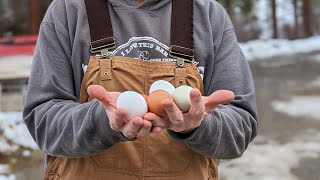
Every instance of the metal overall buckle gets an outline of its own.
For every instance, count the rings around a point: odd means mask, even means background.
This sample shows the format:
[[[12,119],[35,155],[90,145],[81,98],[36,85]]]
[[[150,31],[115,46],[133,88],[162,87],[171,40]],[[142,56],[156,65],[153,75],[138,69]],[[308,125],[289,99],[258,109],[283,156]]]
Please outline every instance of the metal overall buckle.
[[[192,49],[187,48],[175,45],[171,45],[171,47],[169,53],[170,57],[176,58],[177,60],[177,65],[180,67],[184,67],[185,63],[185,62],[190,63],[195,63],[194,58],[194,50]],[[181,51],[177,51],[172,49],[178,49],[191,52],[190,54],[185,53]]]

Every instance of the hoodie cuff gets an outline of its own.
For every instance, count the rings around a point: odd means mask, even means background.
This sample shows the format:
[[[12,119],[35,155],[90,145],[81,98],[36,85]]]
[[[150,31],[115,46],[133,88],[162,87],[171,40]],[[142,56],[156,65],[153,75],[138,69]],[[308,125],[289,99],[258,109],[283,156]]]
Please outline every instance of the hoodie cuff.
[[[109,122],[105,109],[100,105],[99,101],[95,100],[92,115],[92,127],[95,134],[102,144],[107,147],[110,147],[116,144],[116,143],[131,140],[136,140],[134,139],[129,139],[124,136],[120,131],[116,131],[111,128]]]
[[[216,119],[214,113],[209,113],[202,122],[200,126],[191,132],[186,134],[182,133],[175,132],[171,130],[168,130],[169,135],[176,140],[185,142],[185,143],[194,148],[202,148],[212,143],[215,139],[218,133],[218,124],[217,117]]]

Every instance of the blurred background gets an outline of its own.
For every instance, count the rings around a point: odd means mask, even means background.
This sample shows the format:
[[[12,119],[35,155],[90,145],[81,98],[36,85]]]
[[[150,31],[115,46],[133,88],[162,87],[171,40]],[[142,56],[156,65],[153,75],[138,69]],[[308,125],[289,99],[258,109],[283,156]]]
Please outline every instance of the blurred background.
[[[260,121],[258,135],[250,145],[242,157],[234,160],[222,160],[219,171],[220,179],[225,180],[241,179],[246,180],[320,180],[320,61],[320,0],[218,0],[226,9],[232,19],[240,45],[250,65],[255,83]],[[43,178],[43,156],[29,134],[22,120],[22,112],[32,60],[32,56],[37,38],[37,34],[42,18],[51,2],[50,0],[0,0],[0,140],[0,180],[35,180]]]

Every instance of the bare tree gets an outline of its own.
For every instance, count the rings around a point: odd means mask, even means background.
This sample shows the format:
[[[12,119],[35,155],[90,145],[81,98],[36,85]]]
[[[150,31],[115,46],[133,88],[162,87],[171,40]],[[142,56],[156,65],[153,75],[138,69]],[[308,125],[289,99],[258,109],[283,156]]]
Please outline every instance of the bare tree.
[[[273,28],[273,38],[278,38],[278,29],[277,20],[276,5],[276,0],[272,0],[271,3],[272,8],[272,12]]]
[[[234,9],[233,2],[232,0],[224,0],[224,4],[227,11],[229,15],[231,20],[234,21],[235,15]]]
[[[298,27],[298,3],[297,5],[298,1],[299,0],[292,0],[293,5],[294,9],[294,34],[296,39],[298,36],[299,31],[297,30],[299,30]]]
[[[28,0],[29,12],[29,32],[33,34],[37,34],[39,29],[41,18],[39,4],[40,3],[36,0]]]
[[[312,1],[310,0],[303,0],[303,19],[304,31],[304,35],[305,37],[309,37],[313,35],[314,34],[312,24],[313,26],[312,7]]]

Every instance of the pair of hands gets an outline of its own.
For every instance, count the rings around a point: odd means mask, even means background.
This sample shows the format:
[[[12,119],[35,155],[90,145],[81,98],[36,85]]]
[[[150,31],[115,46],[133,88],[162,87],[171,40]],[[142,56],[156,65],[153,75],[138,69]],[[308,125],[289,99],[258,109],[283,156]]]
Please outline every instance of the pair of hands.
[[[130,139],[138,136],[142,137],[150,135],[156,135],[160,133],[162,129],[168,129],[177,132],[187,133],[200,126],[202,121],[206,117],[208,113],[213,112],[218,105],[232,101],[234,98],[234,93],[228,90],[219,90],[207,97],[203,97],[198,89],[191,90],[190,95],[191,106],[188,112],[182,113],[172,100],[166,99],[162,101],[163,106],[167,113],[167,117],[160,117],[153,113],[148,113],[143,116],[145,117],[136,117],[129,120],[124,109],[117,109],[116,105],[117,99],[121,93],[119,92],[107,92],[102,86],[96,85],[90,85],[87,90],[90,97],[96,98],[105,109],[108,117],[110,126],[113,130],[120,131],[126,138]]]

